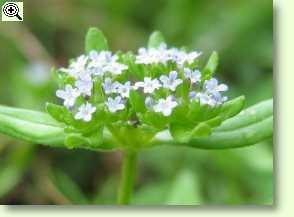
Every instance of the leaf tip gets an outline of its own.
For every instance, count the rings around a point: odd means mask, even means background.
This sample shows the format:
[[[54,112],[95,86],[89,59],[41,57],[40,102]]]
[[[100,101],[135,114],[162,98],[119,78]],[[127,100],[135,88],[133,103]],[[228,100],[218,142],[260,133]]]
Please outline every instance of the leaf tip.
[[[165,43],[165,40],[163,34],[159,31],[157,30],[155,31],[150,35],[148,43],[148,47],[151,48],[157,48],[159,47],[161,43]]]

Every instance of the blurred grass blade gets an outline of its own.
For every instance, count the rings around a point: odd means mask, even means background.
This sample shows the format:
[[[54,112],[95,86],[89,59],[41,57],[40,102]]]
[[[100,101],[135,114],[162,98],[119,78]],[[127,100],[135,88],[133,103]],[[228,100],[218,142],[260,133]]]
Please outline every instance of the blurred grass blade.
[[[219,149],[234,148],[252,145],[257,143],[268,139],[272,137],[273,129],[273,119],[272,112],[273,108],[272,104],[272,100],[268,100],[251,107],[245,110],[239,114],[232,118],[227,120],[210,135],[210,136],[198,138],[194,138],[189,141],[185,143],[179,143],[172,140],[171,136],[167,132],[163,132],[157,136],[157,140],[153,140],[153,145],[168,144],[172,145],[189,146],[197,148],[208,149]],[[226,126],[223,129],[222,126]]]
[[[60,170],[55,170],[52,175],[51,178],[55,186],[71,203],[76,204],[89,204],[89,202],[87,198],[82,192],[78,185],[68,176],[63,172]]]
[[[34,146],[32,145],[24,145],[20,147],[18,147],[10,153],[9,154],[8,158],[0,167],[0,198],[4,196],[12,190],[20,181],[22,177],[25,170],[30,163],[33,155],[34,150]]]
[[[197,178],[198,177],[189,170],[183,170],[178,174],[177,174],[176,178],[172,184],[167,197],[166,204],[171,205],[199,205],[202,201],[199,188],[199,184]]]
[[[164,37],[162,33],[158,31],[156,31],[152,33],[149,38],[148,44],[148,48],[157,48],[159,47],[161,43],[165,43]]]
[[[85,49],[87,53],[88,53],[93,50],[100,51],[104,50],[108,50],[108,43],[103,33],[97,28],[92,27],[91,29],[90,27],[86,35],[85,42]]]
[[[13,108],[4,106],[0,106],[0,132],[7,135],[26,141],[34,143],[38,143],[55,146],[63,146],[65,134],[62,125],[45,113],[22,109]]]

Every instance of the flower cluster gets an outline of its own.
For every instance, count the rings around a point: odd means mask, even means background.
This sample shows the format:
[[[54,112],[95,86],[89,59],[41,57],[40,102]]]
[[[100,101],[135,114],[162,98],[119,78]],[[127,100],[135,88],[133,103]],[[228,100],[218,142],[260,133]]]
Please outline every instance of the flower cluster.
[[[128,69],[128,66],[124,64],[118,62],[118,56],[113,54],[108,51],[97,52],[95,51],[91,51],[88,56],[84,55],[79,56],[76,60],[71,63],[68,68],[61,68],[60,71],[66,73],[76,81],[73,86],[69,84],[66,85],[64,90],[57,90],[56,95],[60,98],[64,100],[64,105],[69,109],[74,106],[76,101],[79,96],[87,97],[91,97],[94,82],[93,78],[96,77],[102,78],[106,75],[117,75],[121,74],[124,70]],[[96,110],[96,108],[88,102],[86,102],[79,107],[78,111],[75,116],[75,119],[81,119],[87,122],[91,120],[91,116]],[[107,79],[105,79],[105,80],[107,84]],[[107,88],[105,88],[105,89],[107,93]]]
[[[162,43],[158,48],[139,48],[137,55],[133,55],[132,69],[130,67],[129,62],[124,61],[123,54],[114,54],[108,51],[92,51],[87,55],[83,55],[79,57],[70,64],[68,68],[62,68],[59,70],[67,75],[73,82],[66,84],[63,89],[57,90],[56,95],[63,100],[64,106],[75,113],[74,117],[78,120],[80,119],[86,122],[91,121],[92,115],[96,110],[96,105],[90,103],[91,96],[93,98],[95,82],[101,82],[101,89],[103,93],[104,102],[104,108],[111,113],[115,113],[130,108],[129,100],[131,91],[137,91],[144,99],[145,107],[148,111],[162,114],[164,116],[170,116],[175,108],[181,104],[184,96],[179,94],[180,90],[184,85],[188,87],[189,96],[187,96],[190,101],[198,100],[201,105],[207,105],[211,107],[215,107],[221,105],[228,97],[222,96],[222,92],[227,91],[228,87],[224,84],[219,84],[216,78],[212,78],[205,80],[202,77],[202,73],[195,63],[201,54],[199,51],[188,52],[175,48],[168,49],[166,44]],[[132,75],[136,74],[132,70],[137,70],[144,74],[140,79]],[[158,66],[156,70],[160,69],[159,73],[151,73],[153,69],[149,66]],[[77,105],[78,98],[82,98],[82,104]],[[77,106],[76,111],[73,110]]]
[[[136,63],[139,64],[146,64],[144,65],[153,64],[157,64],[159,63],[166,64],[170,61],[176,62],[175,63],[179,66],[183,66],[185,63],[192,64],[196,58],[198,58],[201,54],[200,52],[196,52],[196,51],[188,53],[182,50],[176,48],[172,48],[168,49],[165,43],[161,43],[159,47],[157,48],[151,48],[147,49],[145,48],[141,48],[138,50],[138,54],[136,57]]]

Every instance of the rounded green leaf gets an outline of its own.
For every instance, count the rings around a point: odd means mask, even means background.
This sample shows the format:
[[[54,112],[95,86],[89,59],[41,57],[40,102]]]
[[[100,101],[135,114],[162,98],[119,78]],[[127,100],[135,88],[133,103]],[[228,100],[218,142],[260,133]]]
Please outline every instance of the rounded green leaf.
[[[86,35],[85,42],[85,49],[87,53],[88,53],[93,50],[100,51],[104,50],[108,50],[108,44],[106,39],[102,32],[97,28],[92,27],[92,28],[89,29]]]
[[[148,48],[157,48],[159,47],[161,43],[165,43],[164,37],[162,33],[158,31],[156,31],[152,33],[149,38],[148,44]]]
[[[202,75],[202,81],[204,81],[210,79],[215,72],[217,68],[219,60],[218,53],[215,51],[213,51],[213,52],[209,58],[209,59],[206,65],[203,70]]]

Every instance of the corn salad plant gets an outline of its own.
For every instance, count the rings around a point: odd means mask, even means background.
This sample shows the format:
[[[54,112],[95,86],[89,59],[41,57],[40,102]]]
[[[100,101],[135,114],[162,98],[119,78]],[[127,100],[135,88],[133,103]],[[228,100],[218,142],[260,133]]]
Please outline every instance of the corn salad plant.
[[[144,149],[160,145],[185,146],[204,149],[221,149],[241,147],[254,144],[272,137],[272,100],[264,101],[242,111],[246,97],[242,96],[229,100],[225,93],[230,88],[215,77],[218,61],[217,53],[213,52],[204,66],[200,64],[201,52],[167,46],[161,33],[155,31],[149,38],[148,47],[141,48],[136,52],[113,52],[109,50],[107,41],[101,31],[91,27],[86,35],[85,46],[85,53],[74,59],[70,60],[68,66],[52,70],[59,85],[56,95],[60,100],[60,104],[46,103],[46,113],[16,108],[0,106],[0,132],[27,141],[57,147],[88,149],[94,151],[122,151],[124,155],[122,164],[121,181],[118,192],[118,204],[128,204],[130,200],[134,183],[138,152]]]

